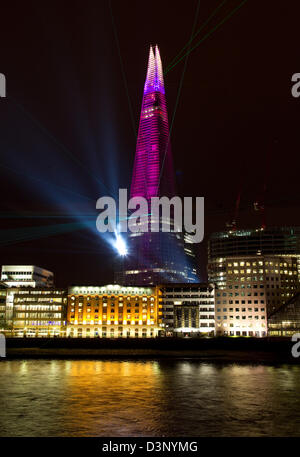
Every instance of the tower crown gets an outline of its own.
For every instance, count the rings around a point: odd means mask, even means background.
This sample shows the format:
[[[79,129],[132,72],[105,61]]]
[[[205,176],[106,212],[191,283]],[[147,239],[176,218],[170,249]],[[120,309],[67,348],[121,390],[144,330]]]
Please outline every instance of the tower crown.
[[[162,66],[159,50],[157,44],[153,49],[151,45],[150,47],[147,72],[147,74],[144,89],[144,94],[157,91],[165,94],[164,88],[164,84]]]
[[[162,65],[158,45],[154,47],[150,46],[146,79],[145,83],[137,142],[133,175],[131,189],[131,197],[141,196],[147,199],[157,196],[165,196],[172,197],[175,193],[175,189],[173,165],[170,143],[168,119],[165,95]]]

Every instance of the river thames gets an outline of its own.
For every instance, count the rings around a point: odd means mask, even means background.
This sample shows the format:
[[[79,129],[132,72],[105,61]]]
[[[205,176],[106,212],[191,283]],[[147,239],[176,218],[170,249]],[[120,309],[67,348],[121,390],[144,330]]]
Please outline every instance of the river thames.
[[[230,365],[222,365],[191,360],[130,361],[56,360],[6,360],[0,362],[0,393],[1,436],[23,436],[38,437],[61,436],[95,437],[140,436],[174,437],[179,436],[217,437],[240,436],[300,436],[300,366]]]

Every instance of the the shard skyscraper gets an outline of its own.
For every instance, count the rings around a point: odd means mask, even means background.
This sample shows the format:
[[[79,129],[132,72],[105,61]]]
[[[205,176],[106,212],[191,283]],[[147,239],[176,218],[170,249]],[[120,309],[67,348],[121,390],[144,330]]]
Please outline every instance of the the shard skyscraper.
[[[165,196],[170,198],[175,196],[175,180],[169,133],[169,128],[161,59],[158,47],[152,48],[151,45],[149,56],[146,80],[145,82],[136,150],[130,196],[132,197],[141,196],[148,200],[149,209],[151,197],[160,197]],[[127,242],[128,246],[128,255],[124,260],[122,273],[117,275],[117,281],[128,285],[144,285],[170,283],[198,282],[195,266],[195,260],[191,245],[186,246],[183,233],[169,233],[163,232],[153,233],[149,231],[145,233],[129,233]]]

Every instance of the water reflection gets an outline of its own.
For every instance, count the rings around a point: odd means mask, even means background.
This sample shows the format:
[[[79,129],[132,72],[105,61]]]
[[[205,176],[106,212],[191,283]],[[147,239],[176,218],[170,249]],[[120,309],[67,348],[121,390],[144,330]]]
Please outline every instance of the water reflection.
[[[287,367],[247,366],[231,365],[223,366],[192,361],[81,361],[43,360],[9,361],[0,362],[0,386],[1,436],[282,436],[300,436],[300,366]]]

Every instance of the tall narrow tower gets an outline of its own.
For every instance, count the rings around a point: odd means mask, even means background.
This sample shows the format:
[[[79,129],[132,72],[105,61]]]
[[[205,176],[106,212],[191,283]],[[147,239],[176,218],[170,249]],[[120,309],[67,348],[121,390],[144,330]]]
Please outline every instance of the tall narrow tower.
[[[162,67],[158,46],[156,46],[154,52],[150,46],[147,75],[145,83],[140,120],[135,159],[131,190],[131,196],[142,196],[148,199],[155,196],[166,196],[171,197],[175,195],[173,164],[169,136],[169,129],[165,95]]]
[[[144,89],[140,120],[131,188],[131,197],[143,196],[150,203],[150,198],[165,196],[170,198],[175,195],[175,181],[169,133],[169,128],[162,67],[159,48],[150,46],[147,74]],[[196,269],[184,248],[184,237],[182,233],[147,232],[145,233],[130,233],[128,237],[128,256],[124,261],[122,274],[117,275],[117,281],[128,285],[142,285],[161,284],[171,282],[197,282]]]

